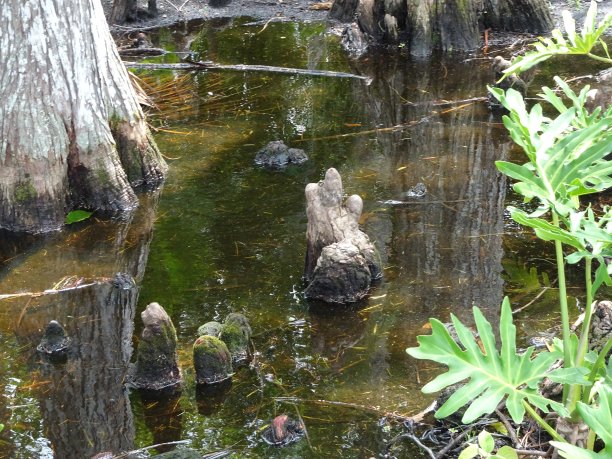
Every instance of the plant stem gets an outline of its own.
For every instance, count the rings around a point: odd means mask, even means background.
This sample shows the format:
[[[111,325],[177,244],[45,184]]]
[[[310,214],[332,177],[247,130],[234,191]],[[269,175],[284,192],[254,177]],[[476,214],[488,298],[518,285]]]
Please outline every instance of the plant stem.
[[[559,300],[562,323],[562,338],[564,350],[564,368],[568,368],[572,366],[572,362],[570,350],[570,335],[569,314],[568,310],[564,260],[562,245],[560,241],[556,240],[555,243],[556,261],[558,274]],[[554,225],[559,227],[559,218],[553,208],[552,215],[552,220]],[[568,386],[566,383],[563,390],[563,402],[567,401],[568,390]]]
[[[586,301],[584,317],[580,339],[577,352],[574,363],[575,366],[581,366],[588,349],[588,342],[593,308],[592,305],[593,301],[592,286],[592,258],[585,258],[585,275],[586,297]],[[576,407],[576,403],[580,398],[582,386],[575,384],[570,387],[569,395],[567,403],[567,407],[571,414],[573,413]]]
[[[597,376],[600,368],[604,367],[606,363],[606,359],[607,355],[612,347],[612,339],[610,337],[599,353],[599,355],[589,375],[588,380],[593,384]],[[582,401],[587,404],[589,404],[590,390],[592,385],[585,387]]]
[[[589,57],[595,60],[607,63],[607,64],[612,65],[612,59],[596,55],[589,52],[589,53],[585,54]]]
[[[568,441],[561,436],[541,417],[537,413],[526,400],[523,400],[523,404],[530,416],[545,430],[552,436],[554,440],[566,443]]]

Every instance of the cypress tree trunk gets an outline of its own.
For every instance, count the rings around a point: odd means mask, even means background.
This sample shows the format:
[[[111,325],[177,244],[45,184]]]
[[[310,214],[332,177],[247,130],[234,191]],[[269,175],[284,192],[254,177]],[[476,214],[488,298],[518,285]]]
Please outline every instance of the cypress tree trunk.
[[[508,31],[542,33],[551,29],[552,21],[546,0],[335,0],[329,16],[342,22],[356,21],[361,31],[374,43],[405,43],[412,55],[423,56],[431,54],[433,50],[452,51],[465,51],[475,49],[480,46],[481,31],[487,28]]]
[[[4,0],[0,19],[0,97],[3,102],[0,109],[0,227],[18,231],[43,232],[60,228],[68,211],[77,208],[112,212],[132,210],[138,203],[133,186],[156,187],[163,180],[167,167],[152,139],[127,72],[120,59],[106,23],[101,5],[98,0],[83,0],[76,2],[65,0]]]

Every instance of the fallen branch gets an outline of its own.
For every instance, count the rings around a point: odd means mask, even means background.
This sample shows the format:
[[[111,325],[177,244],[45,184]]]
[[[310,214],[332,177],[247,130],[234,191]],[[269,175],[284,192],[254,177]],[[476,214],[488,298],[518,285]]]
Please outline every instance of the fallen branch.
[[[40,296],[56,294],[65,292],[89,287],[94,285],[98,285],[107,282],[111,280],[110,278],[101,278],[93,281],[89,283],[72,286],[64,288],[52,289],[45,290],[41,292],[23,292],[11,294],[0,294],[0,300],[10,299],[22,297],[40,297]]]
[[[355,409],[373,413],[402,422],[421,423],[425,415],[433,411],[437,404],[436,400],[422,411],[412,416],[408,416],[392,412],[387,412],[371,406],[357,404],[353,403],[345,402],[316,399],[306,399],[295,397],[275,397],[274,401],[293,403],[309,403],[321,405],[336,406]]]
[[[522,311],[533,304],[543,296],[546,291],[547,291],[554,286],[557,280],[556,278],[552,283],[548,286],[543,287],[541,291],[530,301],[526,304],[512,311],[513,315],[518,313]]]
[[[231,65],[218,64],[208,61],[203,62],[163,63],[135,63],[125,62],[126,67],[131,68],[155,70],[207,71],[228,71],[251,72],[263,72],[324,77],[347,78],[360,79],[365,81],[369,84],[371,78],[364,76],[343,72],[328,71],[281,67],[261,65],[247,65],[243,64]]]
[[[166,54],[165,50],[161,48],[149,47],[128,47],[124,48],[119,48],[118,51],[120,56],[125,57],[139,57],[154,56],[158,56]]]
[[[428,101],[416,103],[412,102],[407,102],[404,104],[416,107],[419,106],[424,106],[443,107],[478,102],[487,102],[489,98],[485,97],[474,97],[458,100],[446,100]]]
[[[293,143],[328,140],[366,135],[376,133],[397,131],[410,128],[423,123],[429,122],[433,119],[430,114],[419,119],[389,127],[370,129],[362,131],[326,136],[295,139]]]

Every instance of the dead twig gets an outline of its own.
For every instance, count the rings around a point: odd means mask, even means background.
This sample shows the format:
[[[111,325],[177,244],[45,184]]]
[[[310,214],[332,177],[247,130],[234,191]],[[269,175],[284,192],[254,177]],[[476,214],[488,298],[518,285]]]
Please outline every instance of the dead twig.
[[[512,311],[513,315],[518,313],[522,311],[533,304],[540,298],[544,295],[544,293],[554,286],[557,281],[556,279],[548,286],[543,287],[541,291],[533,299],[523,306],[516,309]]]
[[[190,443],[190,440],[179,440],[176,441],[161,443],[145,447],[131,451],[118,454],[119,455],[113,455],[111,459],[120,459],[124,458],[147,451],[151,449],[154,449],[160,446],[169,446],[174,445],[185,444]]]
[[[410,439],[414,443],[420,448],[432,459],[437,459],[437,457],[433,451],[428,447],[421,442],[416,436],[410,433],[406,432],[401,434],[400,434],[391,440],[387,446],[387,450],[394,444],[400,440],[404,438]]]
[[[464,438],[472,431],[472,427],[469,427],[456,437],[451,440],[444,448],[437,453],[436,458],[437,459],[441,459],[445,457],[446,453],[450,451],[452,449]]]
[[[545,451],[534,450],[522,449],[515,449],[516,453],[520,456],[536,456],[547,457],[550,455],[549,452]]]
[[[422,411],[412,416],[408,416],[393,412],[389,412],[370,406],[346,402],[317,399],[308,399],[288,396],[286,397],[275,397],[274,401],[293,403],[309,403],[321,405],[336,406],[355,409],[373,413],[402,422],[421,423],[425,415],[433,411],[437,403],[436,401],[432,402],[429,406]]]
[[[340,138],[353,137],[372,134],[375,133],[396,131],[410,128],[423,123],[431,121],[432,116],[425,116],[420,119],[389,127],[382,128],[378,128],[355,132],[314,138],[303,138],[294,140],[294,143],[336,139]]]
[[[86,284],[82,284],[65,288],[54,289],[50,289],[40,292],[23,292],[11,294],[0,294],[0,300],[10,299],[24,297],[31,297],[33,298],[47,295],[51,295],[65,292],[89,287],[107,282],[111,280],[110,278],[100,278]]]
[[[507,417],[498,409],[494,410],[500,420],[504,425],[512,442],[515,449],[522,446],[516,434],[516,431],[510,423]]]

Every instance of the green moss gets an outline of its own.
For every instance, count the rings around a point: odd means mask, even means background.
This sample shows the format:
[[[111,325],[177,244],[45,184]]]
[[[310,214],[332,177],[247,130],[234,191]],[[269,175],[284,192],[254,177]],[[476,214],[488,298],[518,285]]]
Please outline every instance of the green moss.
[[[197,335],[198,337],[207,335],[210,336],[218,337],[222,329],[222,325],[218,322],[214,321],[210,321],[200,326],[197,331]]]
[[[110,176],[106,168],[106,165],[101,161],[100,161],[97,166],[95,172],[95,174],[96,180],[99,185],[106,186],[110,184],[111,180]]]
[[[171,371],[178,366],[176,349],[177,341],[176,331],[172,323],[162,323],[161,326],[153,329],[153,333],[144,334],[138,344],[137,351],[137,374],[148,377],[157,377]]]
[[[125,120],[120,117],[115,113],[113,113],[109,118],[108,122],[110,128],[113,133],[115,133],[119,127],[120,123],[124,122]]]
[[[231,377],[233,371],[232,366],[232,357],[225,343],[216,337],[210,336],[201,336],[195,342],[193,348],[193,356],[194,366],[196,373],[196,380],[198,384],[214,384],[225,380]]]
[[[226,345],[234,360],[237,361],[246,359],[248,355],[248,345],[249,341],[244,329],[240,325],[233,323],[228,324],[224,324],[219,337]]]
[[[36,198],[36,190],[30,180],[20,182],[15,189],[15,200],[18,202],[22,202],[32,200]]]
[[[252,334],[252,330],[249,323],[248,319],[243,314],[237,313],[231,313],[224,319],[224,324],[234,324],[239,326],[242,330],[246,337],[247,341],[250,340]]]

